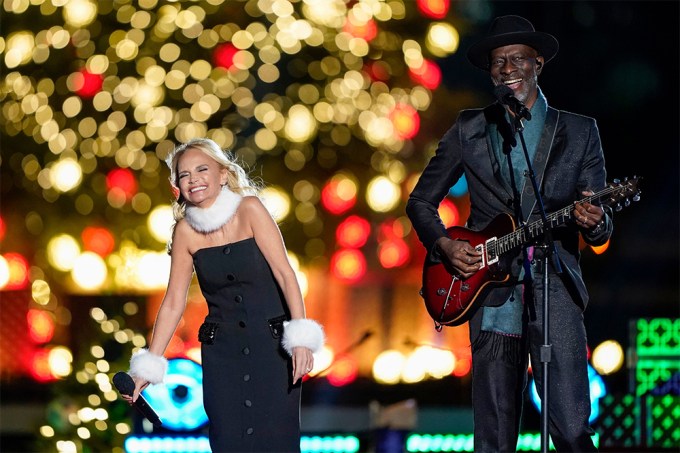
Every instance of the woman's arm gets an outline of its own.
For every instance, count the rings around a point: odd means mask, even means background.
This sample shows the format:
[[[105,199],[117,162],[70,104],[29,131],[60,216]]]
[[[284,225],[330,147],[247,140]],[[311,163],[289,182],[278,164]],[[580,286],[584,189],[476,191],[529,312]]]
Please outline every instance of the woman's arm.
[[[146,358],[147,363],[137,366],[134,362],[138,359],[138,355],[133,356],[131,363],[131,373],[135,382],[135,390],[132,397],[132,401],[136,400],[139,394],[150,382],[150,375],[161,375],[165,373],[153,368],[165,360],[162,357],[183,315],[186,306],[187,294],[193,275],[193,260],[188,247],[191,231],[187,231],[188,225],[184,222],[179,222],[175,229],[171,257],[171,268],[167,290],[160,307],[154,324],[152,337]]]

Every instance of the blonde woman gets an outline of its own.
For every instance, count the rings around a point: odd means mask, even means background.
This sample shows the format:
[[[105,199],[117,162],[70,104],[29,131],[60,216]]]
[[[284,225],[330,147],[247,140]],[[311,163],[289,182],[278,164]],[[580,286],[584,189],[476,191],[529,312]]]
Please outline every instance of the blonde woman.
[[[241,167],[209,139],[194,139],[175,148],[167,159],[172,185],[180,191],[174,208],[176,222],[170,249],[171,269],[167,290],[156,319],[149,348],[137,352],[132,356],[130,371],[136,386],[133,396],[126,399],[134,401],[148,384],[162,382],[167,364],[163,354],[184,312],[188,290],[194,270],[210,311],[198,333],[201,344],[205,409],[209,419],[209,437],[212,451],[300,451],[299,415],[301,378],[312,370],[315,352],[323,346],[324,336],[321,326],[305,317],[305,306],[295,274],[288,260],[284,243],[277,225],[256,194],[257,189]]]

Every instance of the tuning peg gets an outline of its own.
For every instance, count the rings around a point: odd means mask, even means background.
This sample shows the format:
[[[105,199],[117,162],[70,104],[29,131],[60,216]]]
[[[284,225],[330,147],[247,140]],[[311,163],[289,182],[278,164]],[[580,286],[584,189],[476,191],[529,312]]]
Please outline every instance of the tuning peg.
[[[626,207],[630,206],[631,203],[629,199],[625,199],[624,204],[625,208]]]
[[[613,183],[616,184],[620,184],[620,179],[616,178],[614,180],[613,178]]]
[[[640,196],[641,195],[638,194],[634,195],[633,200],[635,202],[639,201],[640,200]]]
[[[622,210],[623,209],[620,203],[617,203],[615,207],[615,211],[618,212]]]

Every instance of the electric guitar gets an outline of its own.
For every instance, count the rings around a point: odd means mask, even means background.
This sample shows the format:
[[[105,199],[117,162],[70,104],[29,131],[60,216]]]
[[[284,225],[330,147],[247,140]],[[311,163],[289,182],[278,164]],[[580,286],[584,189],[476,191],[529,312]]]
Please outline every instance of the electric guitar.
[[[457,326],[468,320],[480,295],[488,285],[502,283],[509,280],[509,266],[503,255],[516,251],[524,245],[529,244],[544,233],[544,223],[541,219],[517,228],[512,217],[506,213],[496,216],[482,231],[476,231],[456,226],[446,229],[448,238],[467,241],[481,253],[481,268],[468,278],[464,279],[449,270],[449,266],[442,263],[426,264],[423,271],[423,286],[421,292],[428,312],[434,321],[436,330],[440,331],[443,325]],[[608,205],[618,211],[630,204],[630,200],[636,201],[640,199],[639,183],[642,178],[637,176],[630,179],[626,178],[623,182],[615,180],[603,190],[582,199],[578,203],[586,202],[597,205]],[[574,204],[547,215],[546,220],[551,228],[557,227],[573,218]]]

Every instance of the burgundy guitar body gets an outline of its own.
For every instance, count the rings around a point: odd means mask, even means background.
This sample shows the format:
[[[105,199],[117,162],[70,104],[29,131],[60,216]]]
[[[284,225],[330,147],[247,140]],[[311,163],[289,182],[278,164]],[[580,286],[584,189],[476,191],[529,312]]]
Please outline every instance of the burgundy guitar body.
[[[442,262],[434,264],[426,263],[423,272],[423,284],[421,295],[424,299],[427,310],[435,323],[435,327],[439,332],[444,325],[456,326],[466,322],[473,314],[476,300],[481,299],[480,295],[491,285],[508,282],[511,261],[524,245],[530,244],[543,235],[546,226],[543,220],[534,221],[516,229],[514,219],[509,214],[502,214],[494,218],[482,231],[474,231],[461,227],[451,227],[446,230],[449,238],[455,240],[464,240],[481,252],[482,261],[480,269],[467,279],[461,279],[453,269],[449,269]],[[640,197],[639,183],[641,178],[636,176],[631,179],[626,178],[623,182],[615,180],[604,189],[582,199],[578,203],[586,202],[597,205],[614,207],[617,211],[630,204],[630,200],[638,201]],[[552,228],[573,220],[574,205],[571,204],[546,216],[545,222]]]
[[[450,239],[457,240],[464,240],[482,252],[482,267],[470,277],[466,279],[459,278],[442,263],[427,265],[424,270],[423,277],[423,296],[429,314],[435,322],[436,327],[439,331],[442,325],[448,325],[457,326],[467,321],[472,314],[473,303],[489,284],[506,282],[509,278],[509,264],[506,258],[495,256],[487,250],[487,243],[511,232],[515,229],[515,223],[511,216],[503,213],[495,218],[482,231],[475,231],[462,227],[451,227],[447,229],[447,234]]]

